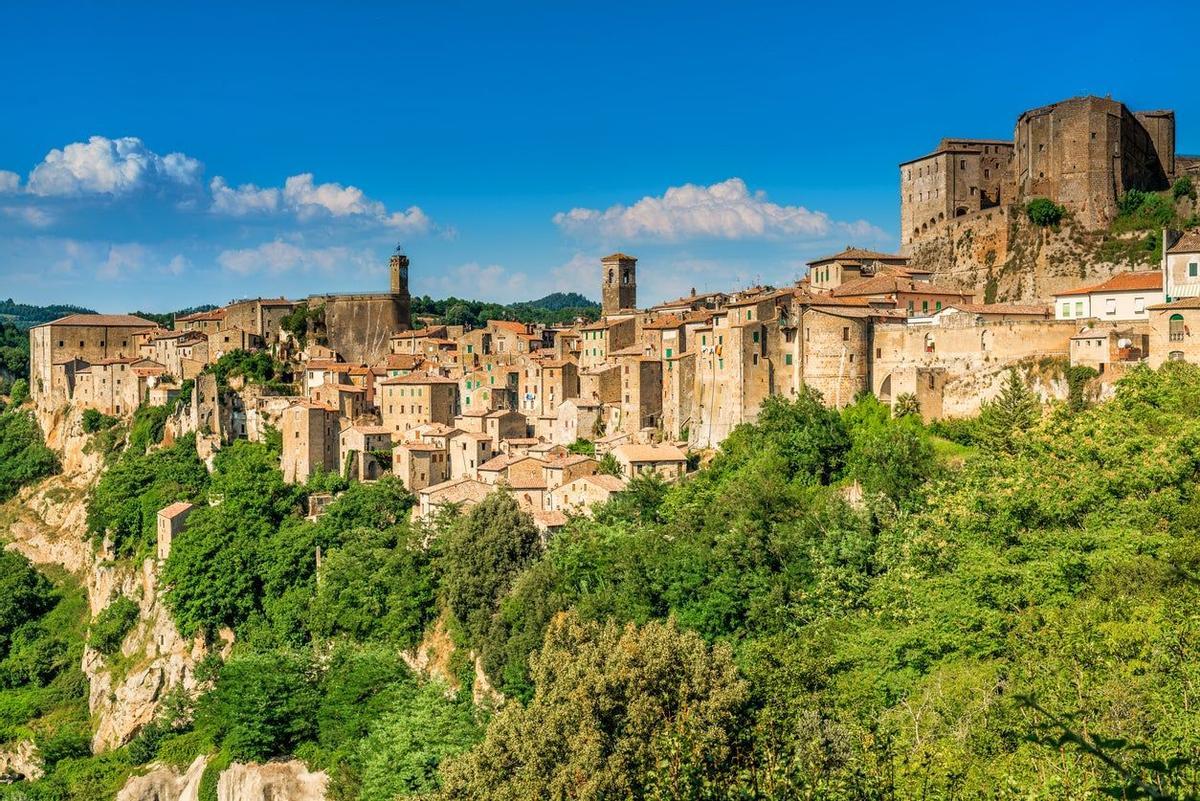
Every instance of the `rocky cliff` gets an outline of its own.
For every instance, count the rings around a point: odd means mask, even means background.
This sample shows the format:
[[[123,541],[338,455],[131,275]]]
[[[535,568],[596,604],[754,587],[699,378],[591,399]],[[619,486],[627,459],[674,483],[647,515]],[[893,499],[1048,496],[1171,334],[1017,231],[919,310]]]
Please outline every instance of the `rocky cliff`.
[[[324,801],[328,777],[323,772],[310,772],[302,761],[293,760],[263,764],[234,763],[220,773],[217,782],[217,801]],[[146,774],[130,778],[116,797],[116,801],[198,801],[199,788],[207,765],[207,757],[200,756],[184,772],[168,766],[155,766]]]
[[[914,263],[934,270],[934,281],[974,291],[976,302],[1049,303],[1056,292],[1102,281],[1119,272],[1154,269],[1159,265],[1154,231],[1132,231],[1120,234],[1086,229],[1069,219],[1057,228],[1034,226],[1020,207],[992,209],[945,223],[938,231],[908,250]]]

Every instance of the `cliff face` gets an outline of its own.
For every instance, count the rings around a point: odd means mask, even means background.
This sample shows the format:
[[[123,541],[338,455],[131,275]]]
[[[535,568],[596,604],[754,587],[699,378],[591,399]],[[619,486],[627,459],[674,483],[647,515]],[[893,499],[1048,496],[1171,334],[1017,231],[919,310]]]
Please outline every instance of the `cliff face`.
[[[235,763],[220,773],[217,783],[217,801],[324,801],[328,777],[323,772],[310,772],[302,761],[293,760],[263,764],[249,764]],[[183,773],[171,767],[159,766],[142,776],[131,777],[116,796],[116,801],[197,801],[199,788],[208,759],[201,755]]]
[[[58,452],[64,472],[23,490],[10,504],[16,518],[9,526],[7,547],[18,551],[35,564],[62,567],[77,577],[86,589],[92,617],[122,594],[139,602],[139,620],[122,643],[119,661],[87,647],[81,666],[90,683],[89,705],[95,724],[92,747],[97,753],[125,744],[156,715],[161,697],[174,686],[194,687],[194,667],[205,653],[202,641],[181,638],[161,600],[157,579],[157,565],[150,559],[139,565],[114,562],[103,547],[97,554],[87,534],[87,496],[103,469],[103,455],[88,452],[78,410],[64,412],[59,410],[41,415],[48,444]]]
[[[1116,273],[1157,268],[1158,262],[1152,246],[1147,244],[1146,230],[1111,236],[1103,231],[1088,230],[1068,219],[1056,230],[1032,225],[1021,207],[992,209],[949,222],[923,241],[909,247],[909,254],[914,263],[934,270],[934,281],[974,291],[976,302],[1050,303],[1056,292],[1101,282]]]

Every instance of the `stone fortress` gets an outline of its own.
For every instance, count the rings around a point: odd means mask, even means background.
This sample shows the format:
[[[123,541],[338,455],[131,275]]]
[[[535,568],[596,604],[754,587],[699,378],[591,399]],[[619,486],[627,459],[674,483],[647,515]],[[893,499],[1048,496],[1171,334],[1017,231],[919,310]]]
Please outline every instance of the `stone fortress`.
[[[1200,171],[1200,158],[1175,154],[1175,116],[1173,110],[1135,111],[1112,99],[1084,95],[1026,111],[1018,116],[1012,140],[970,139],[943,139],[932,153],[900,164],[901,252],[910,252],[914,245],[942,232],[948,222],[1036,197],[1046,197],[1066,206],[1086,228],[1102,227],[1116,215],[1118,198],[1130,189],[1165,190],[1175,177]]]
[[[330,348],[351,360],[373,363],[387,353],[389,339],[393,333],[411,329],[411,297],[409,293],[409,258],[398,249],[389,257],[390,291],[385,293],[324,294],[311,296],[306,300],[310,309],[323,308],[323,318],[318,324]]]

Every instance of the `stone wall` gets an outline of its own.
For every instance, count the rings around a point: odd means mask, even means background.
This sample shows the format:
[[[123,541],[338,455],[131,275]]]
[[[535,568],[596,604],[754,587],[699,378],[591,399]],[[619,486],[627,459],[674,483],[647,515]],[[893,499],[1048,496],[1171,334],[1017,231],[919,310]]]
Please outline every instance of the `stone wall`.
[[[308,303],[310,308],[323,307],[323,320],[317,336],[350,363],[377,364],[389,353],[391,334],[410,328],[409,315],[399,296],[387,294],[363,294],[355,295],[310,296]]]

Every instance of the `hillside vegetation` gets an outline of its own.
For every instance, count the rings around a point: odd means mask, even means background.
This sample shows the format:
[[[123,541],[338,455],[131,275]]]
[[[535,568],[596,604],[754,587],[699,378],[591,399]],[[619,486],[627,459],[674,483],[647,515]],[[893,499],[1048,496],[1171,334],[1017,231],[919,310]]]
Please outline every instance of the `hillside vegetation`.
[[[150,511],[173,499],[202,500],[165,564],[168,606],[183,633],[236,633],[231,655],[207,659],[198,692],[173,694],[156,721],[125,747],[96,758],[67,748],[41,781],[0,789],[0,797],[95,800],[149,761],[184,766],[198,753],[212,754],[200,798],[214,799],[216,774],[229,763],[294,755],[329,773],[332,799],[793,799],[1195,797],[1200,790],[1200,624],[1196,576],[1200,565],[1200,368],[1174,362],[1155,372],[1140,367],[1122,381],[1113,401],[1040,410],[1015,372],[978,419],[924,427],[914,415],[896,418],[869,396],[838,413],[811,395],[767,402],[757,423],[739,427],[705,468],[677,486],[642,477],[590,519],[578,518],[546,544],[509,495],[498,492],[467,512],[448,511],[429,525],[411,523],[412,496],[394,479],[350,487],[333,475],[303,487],[283,484],[274,447],[241,441],[221,451],[209,476],[185,439],[165,448],[143,440],[116,453],[93,495],[88,525],[110,535],[121,559],[151,549]],[[9,732],[36,731],[41,743],[78,736],[78,716],[14,707]],[[400,656],[433,637],[454,645],[434,675],[415,674]],[[319,488],[344,491],[316,523],[301,517],[304,495]],[[93,643],[111,643],[125,624],[120,608],[93,624]],[[11,689],[31,693],[59,674],[6,673]],[[483,675],[508,699],[495,706],[476,676]]]

